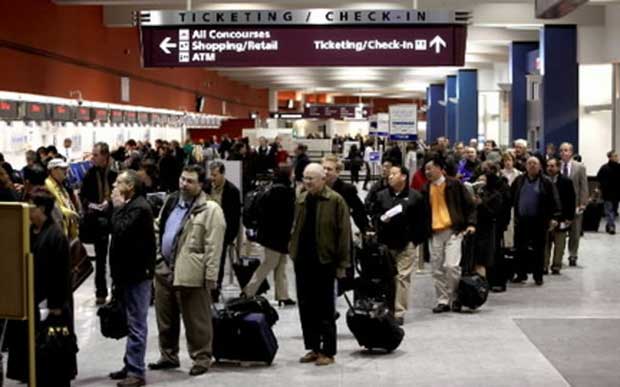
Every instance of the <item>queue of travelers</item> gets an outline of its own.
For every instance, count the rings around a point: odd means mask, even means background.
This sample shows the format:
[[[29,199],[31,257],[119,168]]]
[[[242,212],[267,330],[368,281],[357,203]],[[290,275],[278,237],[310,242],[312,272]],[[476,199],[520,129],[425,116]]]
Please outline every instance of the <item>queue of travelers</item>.
[[[351,148],[348,158],[330,154],[313,163],[304,144],[297,146],[291,158],[278,137],[271,144],[263,137],[253,149],[245,138],[235,142],[226,136],[197,144],[159,141],[153,146],[131,140],[117,150],[102,142],[95,144],[89,157],[92,164],[78,187],[70,184],[68,177],[70,154],[51,147],[26,152],[26,167],[17,172],[0,156],[0,201],[25,201],[32,204],[32,249],[35,260],[35,294],[37,301],[46,300],[50,315],[66,319],[73,330],[73,303],[71,290],[69,247],[76,240],[95,245],[95,305],[102,306],[112,298],[119,299],[127,317],[128,333],[122,367],[108,375],[122,387],[146,385],[146,370],[168,370],[180,367],[179,351],[180,327],[183,322],[193,377],[207,373],[211,365],[213,336],[211,306],[221,300],[225,267],[232,244],[240,238],[242,199],[261,178],[273,181],[261,202],[256,242],[264,248],[264,260],[241,291],[243,297],[253,297],[264,279],[274,271],[275,299],[282,307],[298,305],[305,351],[299,362],[326,366],[334,363],[337,350],[335,293],[350,274],[356,234],[376,233],[379,242],[387,247],[393,259],[394,277],[390,309],[398,323],[404,325],[418,260],[429,259],[436,299],[432,313],[458,312],[463,309],[456,290],[461,276],[464,239],[473,240],[474,271],[488,279],[493,292],[507,291],[507,283],[524,283],[531,272],[535,284],[542,287],[545,274],[560,275],[568,248],[568,266],[577,266],[583,218],[590,196],[585,165],[575,160],[572,143],[546,148],[545,155],[529,152],[526,140],[516,140],[510,149],[500,150],[494,141],[486,141],[479,151],[477,142],[451,144],[443,136],[427,147],[422,144],[408,146],[404,158],[397,144],[388,143],[381,164],[381,177],[367,189],[363,202],[358,191],[359,172],[373,143],[360,138],[360,147]],[[620,167],[616,151],[610,151],[597,176],[604,201],[607,233],[614,234],[620,193]],[[27,382],[23,341],[24,324],[10,324],[8,377]],[[155,307],[159,345],[159,358],[146,365],[147,315],[152,299]],[[242,161],[243,183],[241,189],[226,177],[225,159]],[[293,263],[298,299],[290,297],[286,267],[289,256]],[[346,160],[355,163],[350,184],[342,178]],[[47,378],[49,386],[70,385],[70,379]],[[165,199],[158,203],[150,193],[165,192]],[[105,281],[108,264],[113,283]]]

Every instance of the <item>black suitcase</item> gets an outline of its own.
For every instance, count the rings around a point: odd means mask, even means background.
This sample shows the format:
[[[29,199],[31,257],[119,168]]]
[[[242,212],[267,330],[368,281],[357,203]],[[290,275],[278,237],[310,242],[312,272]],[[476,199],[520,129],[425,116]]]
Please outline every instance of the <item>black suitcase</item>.
[[[227,310],[238,315],[253,313],[260,313],[264,315],[269,325],[272,326],[278,321],[279,317],[278,313],[271,305],[268,300],[261,296],[257,296],[253,297],[245,297],[233,298],[225,302],[225,306]]]
[[[254,273],[260,265],[261,263],[260,259],[252,257],[240,257],[237,261],[232,264],[233,270],[241,288],[243,288],[247,285],[251,279]],[[261,284],[258,289],[256,293],[258,295],[266,293],[270,288],[269,282],[265,279]]]
[[[378,242],[376,237],[372,232],[364,238],[363,247],[356,252],[356,260],[359,277],[355,279],[354,290],[354,300],[371,299],[386,302],[392,304],[394,295],[394,278],[397,273],[396,266],[394,259],[386,246]]]
[[[594,201],[589,203],[588,203],[583,214],[583,225],[582,227],[584,232],[598,232],[600,227],[601,220],[603,216],[604,211],[604,207],[603,203]]]
[[[254,362],[262,362],[271,365],[278,349],[278,342],[264,315],[260,313],[253,313],[240,315],[225,309],[222,310],[214,310],[213,319],[213,356],[217,362],[224,360]]]
[[[345,293],[345,297],[350,307],[346,316],[347,325],[360,346],[367,348],[369,350],[382,350],[387,352],[391,352],[398,348],[404,337],[404,331],[399,325],[389,309],[385,303],[368,299],[355,300],[355,305],[351,304]]]
[[[487,300],[490,287],[487,279],[474,271],[474,264],[475,236],[467,236],[463,238],[462,247],[462,254],[461,265],[463,270],[463,274],[460,279],[457,291],[459,303],[471,309],[476,309],[483,305]]]

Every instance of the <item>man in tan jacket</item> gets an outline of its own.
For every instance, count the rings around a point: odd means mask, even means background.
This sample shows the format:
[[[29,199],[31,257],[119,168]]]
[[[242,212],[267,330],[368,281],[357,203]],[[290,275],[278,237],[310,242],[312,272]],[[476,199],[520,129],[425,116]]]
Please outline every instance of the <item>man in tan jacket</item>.
[[[159,231],[159,245],[155,279],[155,303],[159,334],[160,358],[157,362],[149,364],[149,368],[153,370],[171,369],[179,367],[179,356],[180,314],[184,323],[189,354],[194,363],[189,373],[194,376],[203,374],[208,371],[211,361],[212,343],[211,290],[216,288],[219,265],[226,225],[222,210],[216,202],[207,200],[206,194],[201,190],[206,174],[200,166],[185,166],[179,181],[179,191],[170,195],[165,202],[158,219]]]

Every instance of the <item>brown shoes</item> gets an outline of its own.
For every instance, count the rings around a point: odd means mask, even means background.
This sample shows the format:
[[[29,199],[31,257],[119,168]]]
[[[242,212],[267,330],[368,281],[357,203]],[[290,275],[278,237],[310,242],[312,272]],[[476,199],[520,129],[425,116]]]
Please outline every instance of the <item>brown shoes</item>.
[[[318,366],[325,366],[333,364],[335,362],[335,358],[321,354],[319,354],[318,358],[315,362],[315,365]]]
[[[313,363],[317,366],[325,366],[333,364],[335,361],[334,357],[327,356],[323,354],[311,351],[299,359],[299,363]]]
[[[320,355],[317,353],[313,351],[310,351],[302,357],[299,360],[300,363],[310,363],[315,362],[318,360]]]

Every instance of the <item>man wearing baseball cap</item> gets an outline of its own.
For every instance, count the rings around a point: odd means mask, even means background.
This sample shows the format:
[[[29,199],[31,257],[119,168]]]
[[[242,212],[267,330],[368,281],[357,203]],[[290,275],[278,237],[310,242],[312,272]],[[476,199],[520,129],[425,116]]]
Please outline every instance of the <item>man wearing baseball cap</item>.
[[[57,205],[61,210],[63,217],[61,225],[70,241],[78,237],[79,214],[67,190],[64,186],[64,182],[67,177],[67,170],[69,166],[67,162],[59,158],[54,158],[48,162],[47,166],[49,175],[45,182],[45,186],[55,199]]]

